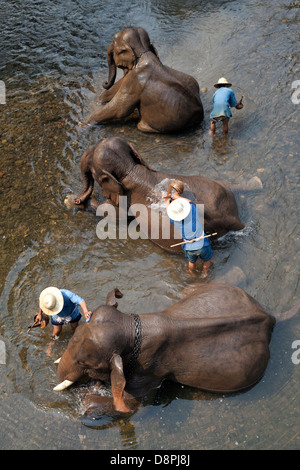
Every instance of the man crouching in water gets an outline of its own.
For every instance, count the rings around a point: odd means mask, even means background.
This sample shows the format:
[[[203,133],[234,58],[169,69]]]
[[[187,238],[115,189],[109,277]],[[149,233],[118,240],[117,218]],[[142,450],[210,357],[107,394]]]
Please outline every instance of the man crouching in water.
[[[86,303],[81,297],[66,289],[59,289],[55,287],[48,287],[41,292],[39,300],[40,308],[37,316],[37,320],[42,321],[43,313],[50,316],[53,327],[52,339],[54,340],[58,339],[64,325],[70,324],[73,330],[76,329],[81,318],[81,314],[79,310],[79,306],[82,308],[86,321],[90,320],[92,312],[88,310]],[[48,348],[48,353],[52,351],[53,343],[49,350]]]

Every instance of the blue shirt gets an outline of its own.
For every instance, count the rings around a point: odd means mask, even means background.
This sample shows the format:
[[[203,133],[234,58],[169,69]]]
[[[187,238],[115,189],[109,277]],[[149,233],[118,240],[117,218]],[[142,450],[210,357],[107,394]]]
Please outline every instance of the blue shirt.
[[[200,221],[197,208],[195,204],[190,200],[191,210],[185,219],[181,221],[175,221],[171,218],[170,221],[174,225],[181,235],[184,240],[191,240],[205,235],[203,229],[202,225]],[[190,243],[184,244],[181,247],[185,250],[198,250],[205,246],[211,245],[208,238]]]
[[[210,118],[213,118],[221,116],[232,117],[232,114],[230,108],[235,107],[237,103],[233,90],[229,88],[225,87],[221,87],[214,93],[213,98],[213,109],[210,115]]]
[[[76,294],[68,290],[64,289],[60,289],[64,299],[64,305],[62,311],[57,314],[60,317],[64,317],[71,316],[72,314],[75,310],[84,300]]]

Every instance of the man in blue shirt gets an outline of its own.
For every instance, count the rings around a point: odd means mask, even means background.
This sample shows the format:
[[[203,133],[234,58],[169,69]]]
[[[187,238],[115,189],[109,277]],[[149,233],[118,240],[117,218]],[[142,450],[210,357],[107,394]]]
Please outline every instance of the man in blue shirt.
[[[237,102],[234,92],[229,88],[232,84],[227,81],[226,78],[222,77],[217,81],[219,82],[214,85],[217,90],[213,96],[213,109],[210,115],[211,123],[210,127],[210,131],[211,135],[215,135],[216,123],[222,121],[223,125],[223,131],[224,135],[228,135],[229,120],[231,116],[232,118],[231,108],[234,107],[237,109],[241,109],[243,107],[242,102],[243,97]]]
[[[190,200],[182,197],[175,191],[166,202],[167,206],[167,211],[170,221],[174,225],[181,235],[184,241],[190,241],[205,236],[202,225],[200,221],[197,206]],[[187,260],[188,260],[190,272],[194,272],[197,259],[200,258],[203,262],[203,268],[202,277],[206,279],[208,270],[211,264],[210,258],[211,259],[213,252],[208,238],[200,238],[202,239],[191,242],[182,245]]]
[[[88,310],[86,303],[82,298],[70,291],[65,289],[59,289],[55,287],[48,287],[41,292],[39,300],[40,307],[37,319],[41,321],[43,312],[51,317],[51,322],[53,326],[53,331],[52,338],[57,340],[62,329],[62,325],[70,324],[74,331],[75,330],[81,317],[81,314],[79,310],[79,305],[82,309],[87,322],[93,313]]]

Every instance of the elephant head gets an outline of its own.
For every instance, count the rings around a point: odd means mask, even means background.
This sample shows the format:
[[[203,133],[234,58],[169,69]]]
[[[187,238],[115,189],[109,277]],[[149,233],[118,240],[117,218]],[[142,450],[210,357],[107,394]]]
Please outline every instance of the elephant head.
[[[118,196],[126,193],[127,189],[122,182],[125,177],[129,174],[135,165],[141,165],[151,171],[147,164],[143,160],[134,147],[121,137],[106,138],[97,146],[91,146],[83,155],[81,159],[81,173],[84,184],[81,194],[74,200],[77,205],[85,203],[92,193],[95,179],[101,187],[103,196],[110,200],[116,205],[118,204]]]
[[[93,314],[90,322],[80,326],[71,339],[67,349],[59,361],[57,374],[61,383],[53,389],[59,391],[63,390],[81,379],[85,376],[104,382],[111,383],[115,409],[122,412],[126,412],[130,411],[123,400],[123,394],[126,383],[123,368],[123,358],[130,354],[133,348],[132,337],[132,320],[130,315],[125,316],[116,309],[117,305],[116,298],[121,298],[122,294],[117,288],[107,295],[106,306],[99,307]]]
[[[158,56],[157,52],[151,43],[147,33],[142,27],[129,27],[115,34],[112,42],[107,49],[107,60],[109,71],[108,81],[103,83],[103,87],[107,89],[111,88],[115,81],[117,67],[123,69],[124,73],[125,74],[134,68],[142,54],[149,51],[153,52],[157,56]]]

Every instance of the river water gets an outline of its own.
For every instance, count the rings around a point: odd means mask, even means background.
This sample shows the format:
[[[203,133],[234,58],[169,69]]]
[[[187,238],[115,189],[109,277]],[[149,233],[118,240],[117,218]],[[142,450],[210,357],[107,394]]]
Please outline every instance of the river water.
[[[104,302],[108,290],[117,287],[125,294],[118,307],[123,311],[144,313],[161,310],[179,299],[183,288],[196,280],[188,273],[184,257],[170,255],[146,240],[99,240],[96,234],[97,217],[91,212],[67,210],[63,202],[68,193],[78,194],[81,188],[79,165],[81,155],[89,145],[109,136],[121,135],[132,143],[150,166],[156,169],[190,175],[201,174],[214,179],[244,181],[259,175],[263,184],[263,190],[237,196],[241,218],[247,227],[240,233],[229,235],[215,245],[211,281],[235,267],[242,269],[245,276],[242,287],[272,313],[277,314],[291,308],[299,297],[299,99],[292,83],[299,78],[299,1],[284,0],[206,1],[147,0],[143,1],[55,0],[1,1],[0,78],[6,87],[6,104],[0,104],[0,186],[1,190],[0,251],[0,338],[6,346],[5,364],[0,364],[0,449],[299,449],[299,365],[292,361],[292,343],[300,338],[299,314],[287,323],[276,325],[271,342],[271,358],[263,379],[248,391],[230,396],[214,395],[167,383],[163,385],[154,403],[145,404],[130,419],[113,422],[100,429],[91,429],[81,423],[81,394],[76,388],[58,393],[52,390],[57,382],[55,360],[65,349],[72,333],[66,326],[50,357],[46,353],[52,328],[27,330],[37,310],[40,290],[49,285],[67,288],[84,297],[91,309]],[[133,123],[99,126],[87,131],[77,125],[95,107],[103,79],[107,78],[106,50],[114,34],[127,26],[141,26],[146,29],[164,64],[193,75],[206,91],[201,95],[205,111],[205,120],[198,130],[173,136],[141,134]],[[237,97],[244,95],[244,110],[233,112],[228,139],[223,138],[219,127],[214,138],[209,135],[209,117],[215,81],[222,75],[231,80]]]

